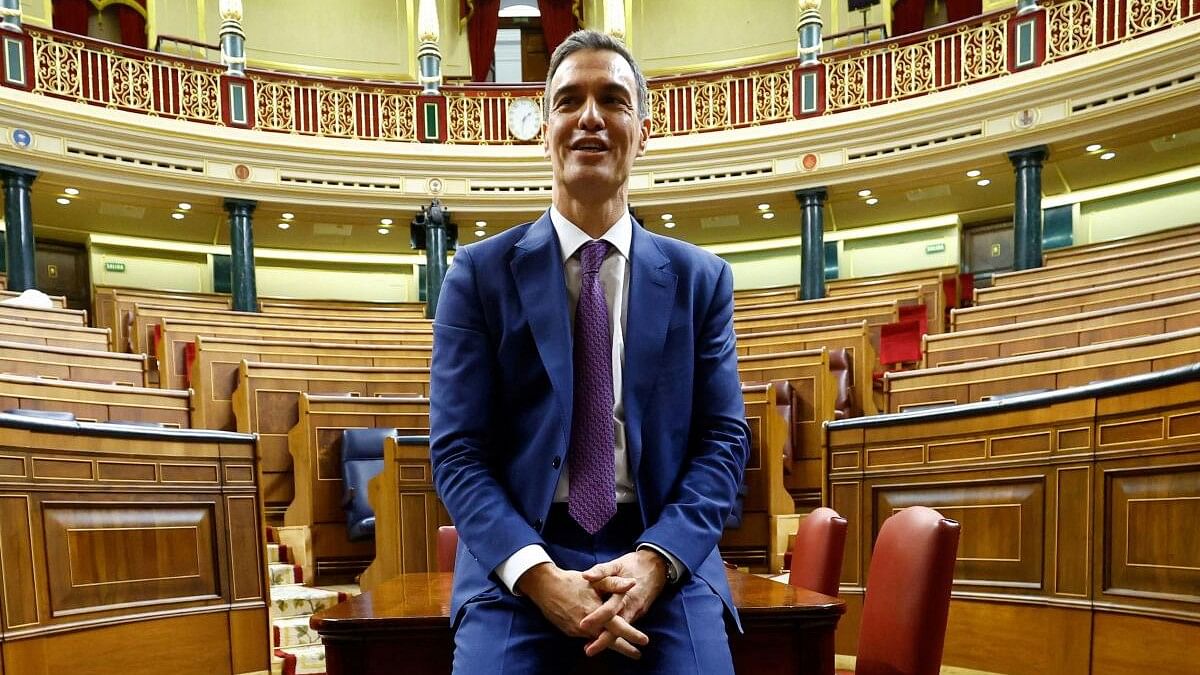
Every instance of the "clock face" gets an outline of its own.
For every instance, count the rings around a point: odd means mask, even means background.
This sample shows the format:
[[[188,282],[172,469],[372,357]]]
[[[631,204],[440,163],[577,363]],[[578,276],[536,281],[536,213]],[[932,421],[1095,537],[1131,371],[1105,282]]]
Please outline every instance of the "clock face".
[[[530,98],[519,98],[514,100],[509,104],[507,112],[507,125],[510,132],[517,140],[528,141],[536,138],[540,130],[541,122],[541,116],[539,106]]]

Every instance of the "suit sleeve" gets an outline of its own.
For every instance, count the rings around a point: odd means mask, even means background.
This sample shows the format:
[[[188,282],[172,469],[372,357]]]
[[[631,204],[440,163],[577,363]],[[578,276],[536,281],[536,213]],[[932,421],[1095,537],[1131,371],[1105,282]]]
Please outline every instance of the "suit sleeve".
[[[749,429],[745,421],[745,410],[737,368],[736,346],[733,325],[732,274],[727,263],[722,262],[713,296],[698,335],[693,379],[692,424],[689,434],[687,466],[674,492],[658,519],[639,537],[639,543],[653,544],[670,552],[692,573],[717,547],[724,525],[742,481],[749,452]]]
[[[444,281],[435,317],[430,392],[430,455],[435,486],[469,552],[490,572],[519,549],[531,544],[544,544],[540,536],[516,510],[494,472],[496,450],[489,433],[496,421],[495,404],[498,364],[489,336],[469,247],[458,251]]]

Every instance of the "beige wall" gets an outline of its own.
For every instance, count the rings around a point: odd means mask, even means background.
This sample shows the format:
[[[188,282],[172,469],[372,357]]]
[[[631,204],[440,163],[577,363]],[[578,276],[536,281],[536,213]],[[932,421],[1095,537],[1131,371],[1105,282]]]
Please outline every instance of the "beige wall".
[[[210,257],[203,253],[180,252],[97,246],[90,246],[89,250],[91,278],[93,284],[191,292],[212,292],[212,277]],[[105,262],[121,263],[126,267],[122,273],[105,270]]]
[[[959,228],[954,225],[935,229],[928,229],[860,239],[848,239],[840,243],[839,256],[839,278],[870,276],[959,264]],[[941,244],[944,248],[941,252],[927,253],[926,246]]]
[[[317,266],[310,262],[298,261],[293,264],[281,264],[278,260],[270,263],[261,262],[256,265],[257,293],[262,296],[314,299],[341,299],[384,302],[399,302],[417,299],[412,267],[408,265],[394,269],[377,266],[349,265],[344,267]]]
[[[799,285],[801,281],[801,256],[799,247],[791,247],[761,251],[752,251],[741,253],[728,253],[721,256],[730,264],[733,274],[734,288],[738,290],[787,285]]]
[[[41,27],[51,27],[52,23],[51,0],[21,0],[22,21],[34,25]]]
[[[1147,233],[1200,222],[1200,180],[1192,180],[1152,189],[1124,194],[1082,203],[1079,207],[1079,218],[1074,223],[1074,244],[1082,244]]]
[[[796,0],[755,0],[751,3],[743,0],[641,0],[632,3],[632,12],[627,16],[628,36],[631,48],[648,74],[661,74],[683,71],[695,71],[698,64],[726,64],[730,66],[778,57],[794,57],[796,53],[796,24],[798,13]]]

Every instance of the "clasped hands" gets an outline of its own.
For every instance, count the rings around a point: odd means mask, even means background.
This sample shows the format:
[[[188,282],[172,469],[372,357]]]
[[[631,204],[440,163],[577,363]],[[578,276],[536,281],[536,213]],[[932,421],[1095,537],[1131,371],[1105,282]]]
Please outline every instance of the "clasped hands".
[[[565,634],[574,637],[592,638],[585,647],[585,652],[590,658],[609,648],[634,660],[641,657],[639,648],[647,645],[650,638],[632,625],[649,609],[666,584],[666,561],[655,552],[643,549],[629,553],[606,563],[598,564],[582,572],[562,569],[549,562],[535,566],[522,575],[517,584],[519,592],[529,597],[539,608],[547,619]]]

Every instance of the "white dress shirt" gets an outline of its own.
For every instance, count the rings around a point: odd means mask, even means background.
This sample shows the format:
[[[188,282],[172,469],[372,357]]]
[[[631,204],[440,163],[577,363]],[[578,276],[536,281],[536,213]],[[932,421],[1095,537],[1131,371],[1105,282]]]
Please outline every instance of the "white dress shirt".
[[[611,248],[601,265],[599,278],[604,291],[612,337],[613,418],[614,424],[615,494],[617,503],[636,503],[637,495],[630,471],[626,443],[622,391],[624,356],[624,336],[628,308],[632,219],[627,211],[600,237],[611,244]],[[575,253],[592,238],[565,217],[551,205],[550,216],[560,247],[564,268],[572,330],[581,284],[581,262]],[[510,591],[516,593],[516,583],[528,569],[552,559],[541,545],[533,544],[520,549],[495,568],[497,575]],[[555,502],[567,502],[569,491],[569,472],[564,466],[553,497]],[[640,547],[650,548],[665,556],[672,568],[671,578],[678,579],[682,564],[676,558],[656,545],[645,544]]]

